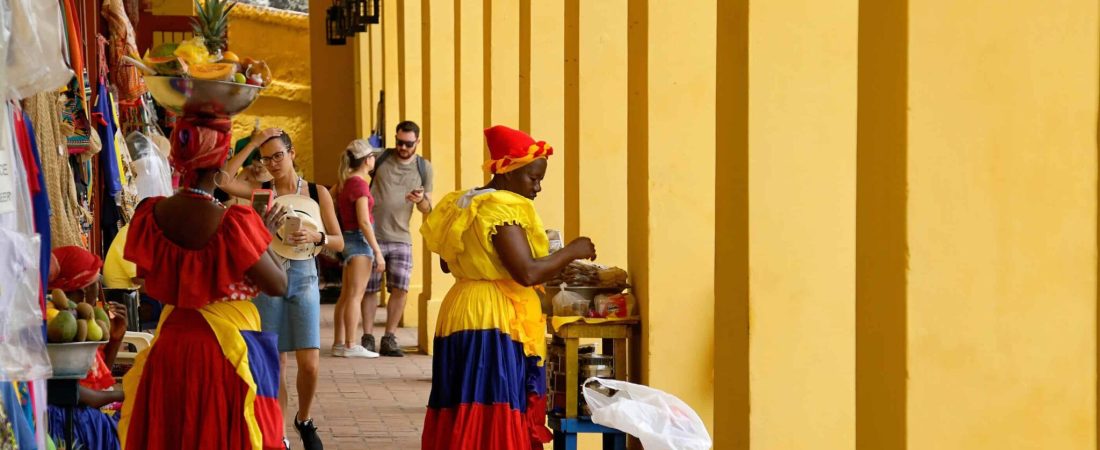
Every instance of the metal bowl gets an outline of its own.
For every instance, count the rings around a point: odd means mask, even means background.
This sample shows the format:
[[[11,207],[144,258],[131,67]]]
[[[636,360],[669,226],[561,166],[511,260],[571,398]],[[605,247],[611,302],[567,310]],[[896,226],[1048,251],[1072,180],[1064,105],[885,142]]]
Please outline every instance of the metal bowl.
[[[99,346],[107,343],[106,341],[94,342],[54,343],[47,343],[47,352],[52,366],[54,379],[80,379],[85,377],[94,363],[96,351]]]
[[[232,82],[204,80],[188,78],[146,75],[144,80],[155,101],[163,107],[178,114],[199,116],[230,117],[242,112],[252,105],[263,91],[263,87]]]

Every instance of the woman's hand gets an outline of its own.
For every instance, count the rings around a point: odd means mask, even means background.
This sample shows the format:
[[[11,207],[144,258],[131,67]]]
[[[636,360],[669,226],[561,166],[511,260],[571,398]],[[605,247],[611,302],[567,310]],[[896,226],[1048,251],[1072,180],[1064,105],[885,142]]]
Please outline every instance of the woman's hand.
[[[278,229],[281,225],[284,218],[287,213],[286,207],[278,203],[269,208],[264,217],[264,223],[271,235],[275,235]]]
[[[257,147],[261,145],[268,140],[275,137],[279,136],[283,134],[283,130],[276,128],[268,128],[261,131],[254,131],[249,142],[254,144]]]
[[[578,237],[570,242],[563,250],[567,252],[575,260],[583,259],[594,260],[596,259],[596,249],[590,238],[586,237]]]
[[[108,305],[108,314],[110,321],[110,332],[109,339],[115,341],[119,341],[124,338],[128,327],[127,307],[123,304],[111,301]]]
[[[379,248],[374,248],[375,263],[373,268],[374,272],[379,273],[384,273],[386,268],[386,264],[384,256]]]
[[[287,238],[289,244],[296,245],[308,243],[315,244],[319,244],[322,240],[322,236],[320,232],[315,231],[303,228],[292,234]]]

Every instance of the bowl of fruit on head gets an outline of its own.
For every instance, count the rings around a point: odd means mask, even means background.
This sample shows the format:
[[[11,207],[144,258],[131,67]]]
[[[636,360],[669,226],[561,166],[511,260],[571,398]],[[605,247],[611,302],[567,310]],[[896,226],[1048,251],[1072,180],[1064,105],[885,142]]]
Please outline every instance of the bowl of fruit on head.
[[[163,107],[178,114],[223,117],[230,117],[243,111],[253,104],[265,87],[272,83],[272,72],[265,62],[248,58],[242,58],[226,49],[226,28],[229,13],[237,2],[222,0],[208,0],[204,4],[196,6],[197,16],[193,19],[194,37],[180,43],[164,43],[146,51],[142,61],[146,84],[155,101]]]

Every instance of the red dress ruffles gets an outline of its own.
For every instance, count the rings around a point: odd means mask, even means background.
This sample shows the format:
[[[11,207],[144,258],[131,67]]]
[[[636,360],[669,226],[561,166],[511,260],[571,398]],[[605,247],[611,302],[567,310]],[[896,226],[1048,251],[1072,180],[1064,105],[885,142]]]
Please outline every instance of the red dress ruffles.
[[[272,238],[259,215],[247,206],[239,205],[230,206],[225,212],[219,229],[203,249],[187,249],[168,240],[156,222],[153,210],[163,197],[145,199],[137,208],[130,226],[124,253],[125,259],[136,264],[138,277],[144,279],[148,295],[166,305],[173,305],[184,308],[200,308],[213,301],[230,298],[237,292],[233,287],[245,279],[245,272],[257,262],[268,247]]]
[[[279,357],[274,334],[261,332],[259,313],[245,295],[250,285],[244,273],[259,260],[272,238],[257,214],[245,206],[229,207],[218,230],[203,249],[183,249],[166,238],[154,219],[154,206],[164,198],[152,198],[139,205],[130,226],[125,256],[136,264],[138,277],[144,277],[148,294],[166,304],[152,346],[139,354],[123,381],[126,396],[118,429],[123,449],[162,450],[257,450],[282,448],[282,414],[278,404]]]

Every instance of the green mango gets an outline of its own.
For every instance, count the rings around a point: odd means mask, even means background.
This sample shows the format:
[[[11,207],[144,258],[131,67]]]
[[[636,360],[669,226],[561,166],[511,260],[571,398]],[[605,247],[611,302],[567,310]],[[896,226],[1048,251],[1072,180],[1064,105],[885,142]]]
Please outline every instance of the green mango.
[[[94,310],[94,320],[103,322],[108,323],[110,322],[109,318],[105,310],[101,307],[97,306]]]
[[[48,323],[47,328],[47,337],[49,342],[56,343],[63,343],[72,342],[76,336],[78,329],[76,318],[72,313],[66,310],[61,310],[55,318]]]

